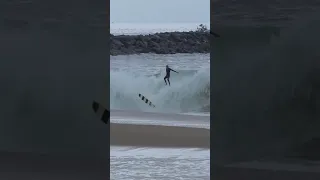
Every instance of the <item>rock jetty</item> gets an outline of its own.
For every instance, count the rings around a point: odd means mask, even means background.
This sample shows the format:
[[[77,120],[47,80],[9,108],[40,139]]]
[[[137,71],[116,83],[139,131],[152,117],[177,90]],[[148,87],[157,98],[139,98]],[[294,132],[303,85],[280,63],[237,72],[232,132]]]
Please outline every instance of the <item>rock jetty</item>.
[[[159,33],[147,35],[110,35],[110,52],[112,56],[119,55],[137,54],[144,53],[167,54],[184,53],[210,53],[210,36],[210,32],[205,32],[191,31],[189,32],[171,32]]]

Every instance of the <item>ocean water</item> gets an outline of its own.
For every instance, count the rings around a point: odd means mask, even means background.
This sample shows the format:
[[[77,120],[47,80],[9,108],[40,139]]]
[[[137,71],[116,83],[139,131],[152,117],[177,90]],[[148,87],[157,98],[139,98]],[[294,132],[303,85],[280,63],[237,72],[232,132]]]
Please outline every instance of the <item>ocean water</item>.
[[[143,54],[141,55],[111,56],[110,87],[110,103],[111,109],[119,109],[145,111],[172,113],[201,112],[207,112],[210,108],[210,54],[183,54],[167,55]],[[180,73],[171,72],[171,79],[170,77],[171,86],[166,86],[164,80],[166,64]],[[140,93],[149,99],[157,108],[151,108],[141,101],[138,95]]]
[[[182,54],[168,55],[140,54],[142,55],[115,56],[111,56],[110,89],[111,122],[120,126],[111,126],[111,137],[119,138],[115,140],[111,140],[111,145],[118,145],[120,136],[125,136],[134,129],[143,133],[143,135],[136,133],[131,133],[128,138],[130,138],[130,144],[121,144],[123,147],[111,146],[111,178],[114,179],[182,179],[210,179],[210,174],[209,136],[210,122],[210,70],[209,65],[210,63],[209,54]],[[165,68],[167,64],[173,69],[179,72],[179,74],[172,72],[170,80],[172,86],[166,86],[163,79]],[[148,127],[139,127],[145,125],[156,126],[160,134],[171,134],[168,138],[174,139],[179,135],[183,139],[171,140],[161,137],[159,137],[157,133],[149,132]],[[157,107],[153,108],[144,103],[138,96],[139,92],[148,98]],[[203,129],[206,134],[200,141],[206,140],[205,145],[201,144],[197,144],[198,129]],[[172,132],[170,127],[187,127],[191,131],[185,132],[181,129],[176,129]],[[120,125],[127,125],[132,124],[127,130],[123,130]],[[118,132],[113,133],[113,129]],[[150,138],[152,142],[147,142]],[[170,144],[173,140],[174,144]]]
[[[111,56],[110,83],[111,132],[111,144],[110,161],[111,179],[188,179],[197,180],[210,179],[210,153],[209,149],[210,125],[210,54],[181,54],[169,55],[141,54],[139,55],[127,55]],[[197,25],[170,24],[166,26],[162,24],[126,25],[111,25],[111,34],[146,34],[158,32],[189,30],[196,29]],[[163,79],[166,65],[179,72],[178,74],[171,72],[171,86],[166,86]],[[150,107],[139,98],[139,93],[145,96],[154,104],[155,108]]]
[[[172,179],[176,180],[180,179],[191,180],[206,180],[210,179],[210,154],[208,150],[192,148],[169,149],[163,148],[154,149],[148,148],[117,147],[111,147],[111,155],[110,153],[111,164],[110,171],[112,172],[110,178],[113,179],[139,179],[143,180],[156,179]]]

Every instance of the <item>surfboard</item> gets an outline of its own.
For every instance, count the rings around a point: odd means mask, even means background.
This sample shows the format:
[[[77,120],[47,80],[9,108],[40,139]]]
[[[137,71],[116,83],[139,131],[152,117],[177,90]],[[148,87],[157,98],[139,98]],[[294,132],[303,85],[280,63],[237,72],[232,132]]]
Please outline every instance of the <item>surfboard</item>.
[[[99,119],[103,121],[106,124],[108,124],[110,120],[110,111],[108,110],[99,103],[95,101],[93,101],[92,106],[94,112],[96,112],[94,113],[98,115]]]
[[[145,102],[145,103],[151,107],[155,108],[155,106],[151,101],[141,94],[137,95],[139,96],[141,100]]]

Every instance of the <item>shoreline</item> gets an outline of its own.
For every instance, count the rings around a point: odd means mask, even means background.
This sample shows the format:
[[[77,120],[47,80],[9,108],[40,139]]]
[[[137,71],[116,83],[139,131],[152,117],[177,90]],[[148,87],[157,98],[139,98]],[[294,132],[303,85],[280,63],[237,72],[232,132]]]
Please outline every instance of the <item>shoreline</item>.
[[[210,124],[209,117],[197,116],[191,115],[173,114],[149,112],[128,111],[118,110],[111,110],[110,114],[111,119],[110,128],[110,146],[133,146],[138,147],[181,148],[202,148],[206,149],[210,148],[210,130],[209,128]]]
[[[130,124],[110,123],[110,146],[127,146],[142,147],[175,148],[197,148],[210,149],[210,129],[198,128],[185,127],[171,126]]]
[[[168,32],[158,33],[146,35],[114,35],[110,34],[110,56],[123,55],[140,54],[144,53],[165,54],[190,53],[210,53],[210,32],[194,31],[187,32]]]

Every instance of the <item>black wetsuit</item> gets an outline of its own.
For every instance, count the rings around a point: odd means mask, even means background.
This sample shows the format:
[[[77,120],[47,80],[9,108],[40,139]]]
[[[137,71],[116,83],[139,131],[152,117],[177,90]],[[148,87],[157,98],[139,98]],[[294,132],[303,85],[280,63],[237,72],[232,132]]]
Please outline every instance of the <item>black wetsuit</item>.
[[[166,67],[166,77],[165,75],[164,80],[167,86],[166,78],[169,84],[170,87],[170,79],[169,81],[170,77],[170,71],[173,71],[177,73],[177,72],[168,67]]]

